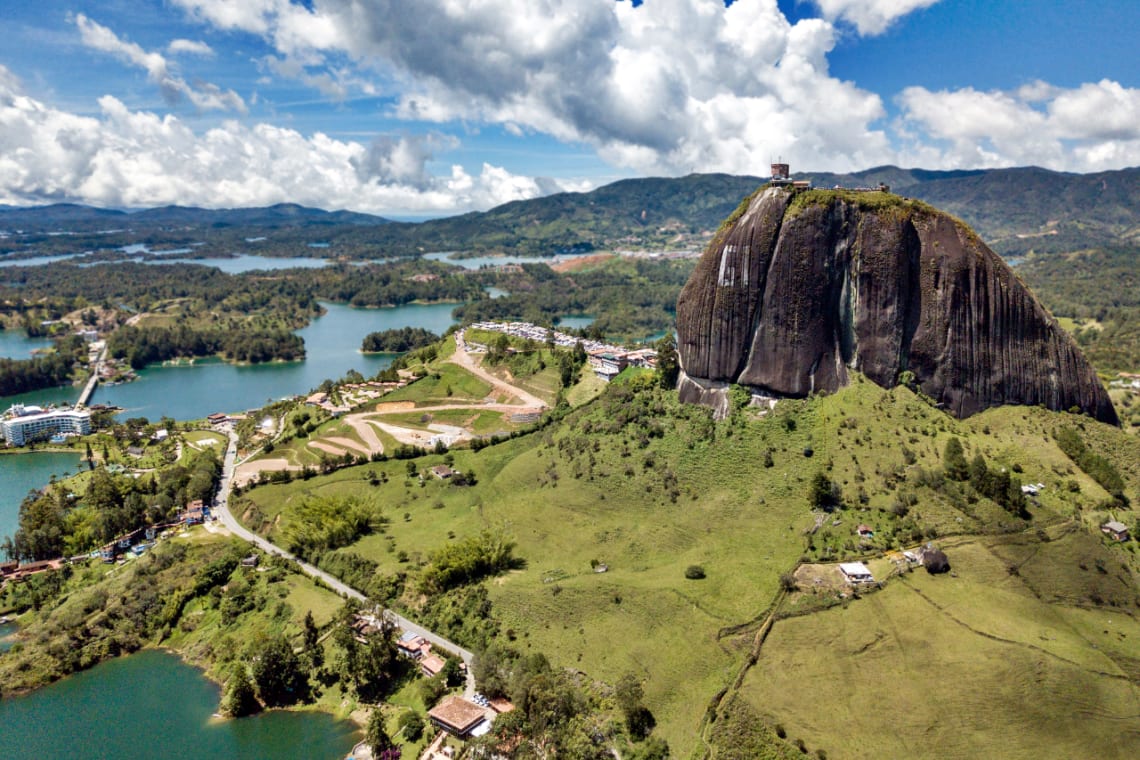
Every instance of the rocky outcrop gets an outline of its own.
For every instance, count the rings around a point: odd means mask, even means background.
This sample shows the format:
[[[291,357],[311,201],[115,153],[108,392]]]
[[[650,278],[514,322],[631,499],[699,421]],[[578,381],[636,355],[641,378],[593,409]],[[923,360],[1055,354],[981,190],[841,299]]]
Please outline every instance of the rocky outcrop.
[[[960,418],[1000,404],[1041,404],[1057,411],[1076,407],[1101,421],[1118,424],[1116,413],[1100,381],[1075,344],[1007,266],[966,225],[922,203],[887,194],[766,187],[747,200],[717,233],[679,297],[677,316],[680,361],[692,387],[684,394],[693,400],[718,385],[737,383],[780,395],[802,397],[814,391],[834,391],[848,383],[851,369],[888,388],[912,376],[920,389]]]

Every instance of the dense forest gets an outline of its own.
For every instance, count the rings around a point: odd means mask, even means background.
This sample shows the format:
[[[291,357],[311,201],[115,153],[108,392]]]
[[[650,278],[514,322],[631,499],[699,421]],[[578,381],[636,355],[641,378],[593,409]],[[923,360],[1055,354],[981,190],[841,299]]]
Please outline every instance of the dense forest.
[[[86,358],[86,345],[82,338],[75,336],[69,336],[57,341],[55,352],[25,360],[0,358],[0,396],[13,395],[45,388],[64,385],[70,382],[77,363]]]
[[[417,327],[406,327],[370,333],[362,340],[362,352],[378,352],[401,353],[425,346],[434,343],[439,340],[439,336],[426,329]]]
[[[68,311],[76,299],[147,312],[155,304],[185,298],[199,303],[192,316],[239,317],[262,313],[283,314],[293,326],[301,326],[318,310],[317,299],[346,303],[361,307],[378,307],[400,305],[415,301],[463,301],[481,296],[481,286],[456,267],[425,260],[363,265],[335,264],[319,269],[290,269],[229,274],[215,268],[192,264],[153,265],[135,262],[85,267],[63,262],[40,266],[6,268],[0,286],[0,303],[25,303],[37,301],[64,305]]]
[[[1115,246],[1078,251],[1066,254],[1033,256],[1016,268],[1017,272],[1056,316],[1074,319],[1073,334],[1092,363],[1100,372],[1140,371],[1140,248],[1129,246]]]
[[[151,363],[177,358],[205,357],[220,354],[232,362],[259,363],[276,360],[292,361],[305,358],[304,342],[300,336],[286,330],[268,331],[227,331],[215,329],[197,329],[184,325],[171,327],[142,327],[126,326],[113,333],[107,342],[111,356],[126,359],[134,369],[140,369]]]

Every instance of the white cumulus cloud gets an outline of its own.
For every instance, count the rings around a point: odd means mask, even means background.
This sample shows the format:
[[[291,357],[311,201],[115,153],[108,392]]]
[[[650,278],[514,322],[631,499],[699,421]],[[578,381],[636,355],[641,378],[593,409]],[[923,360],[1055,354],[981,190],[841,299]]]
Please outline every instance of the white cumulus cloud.
[[[158,86],[165,100],[174,105],[185,97],[196,109],[246,112],[247,108],[243,99],[234,90],[224,90],[210,83],[202,83],[193,86],[172,72],[168,61],[161,53],[146,50],[137,44],[120,38],[110,29],[92,20],[83,14],[77,14],[74,19],[84,45],[92,49],[107,53],[128,64],[145,70],[150,81]],[[187,40],[176,40],[171,46],[172,51],[177,42],[183,51],[202,52],[201,47],[209,51],[208,46]]]
[[[843,20],[854,25],[859,34],[867,36],[882,34],[898,19],[915,11],[935,5],[941,0],[814,0],[826,19],[832,21]]]
[[[790,24],[773,0],[738,0],[726,9],[722,0],[653,0],[638,7],[612,0],[420,0],[411,6],[402,0],[315,0],[304,5],[283,0],[257,0],[247,6],[223,0],[172,0],[192,17],[221,29],[261,34],[278,54],[268,68],[336,95],[336,83],[359,86],[344,76],[319,78],[347,61],[377,88],[398,97],[396,114],[406,119],[442,122],[462,120],[546,133],[562,140],[589,144],[608,162],[643,173],[684,173],[692,171],[765,172],[771,159],[781,154],[801,168],[854,169],[891,159],[889,142],[877,123],[886,114],[879,96],[829,75],[826,57],[835,44],[835,26],[820,18]]]
[[[968,89],[933,91],[920,87],[906,88],[899,97],[903,130],[924,144],[915,148],[915,159],[927,166],[962,167],[989,167],[1033,164],[1060,170],[1091,171],[1113,169],[1140,164],[1140,89],[1125,87],[1115,81],[1103,80],[1067,89],[1036,81],[1010,92]],[[942,147],[931,147],[931,142],[940,143]]]
[[[187,54],[203,56],[213,56],[215,51],[206,43],[201,41],[185,39],[175,39],[170,42],[167,47],[168,52],[172,54]]]
[[[22,204],[65,199],[116,208],[177,204],[210,207],[239,207],[291,202],[331,209],[344,208],[375,213],[447,213],[489,207],[562,189],[583,189],[587,187],[516,175],[486,163],[477,175],[453,165],[448,173],[433,175],[426,168],[437,152],[454,147],[454,138],[432,135],[379,138],[370,146],[337,140],[319,132],[308,137],[296,131],[262,123],[247,126],[233,119],[199,134],[178,117],[131,110],[111,95],[101,97],[99,116],[81,116],[55,109],[27,96],[7,69],[0,65],[0,181],[0,203]]]

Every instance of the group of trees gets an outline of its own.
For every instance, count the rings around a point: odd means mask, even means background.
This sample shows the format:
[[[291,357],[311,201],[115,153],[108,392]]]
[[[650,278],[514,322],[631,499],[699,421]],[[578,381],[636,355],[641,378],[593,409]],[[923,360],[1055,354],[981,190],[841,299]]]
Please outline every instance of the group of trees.
[[[492,731],[484,741],[488,747],[500,746],[504,742],[515,742],[524,757],[539,749],[542,756],[550,756],[603,759],[615,756],[612,750],[622,734],[591,701],[591,696],[565,671],[554,668],[543,654],[537,653],[523,654],[509,647],[495,644],[478,653],[473,664],[476,681],[482,691],[492,697],[507,697],[517,709],[498,717]],[[635,743],[621,754],[639,760],[663,760],[669,756],[669,746],[661,739],[649,735],[657,721],[645,705],[642,683],[635,676],[629,674],[620,679],[614,690],[615,701],[623,719],[626,737]]]
[[[1067,426],[1057,429],[1054,435],[1059,447],[1074,463],[1107,491],[1118,504],[1127,505],[1127,498],[1124,493],[1125,483],[1118,470],[1109,460],[1089,449],[1076,429]]]
[[[428,565],[422,570],[421,581],[426,590],[437,593],[518,567],[522,561],[514,555],[515,544],[499,532],[484,530],[478,534],[459,541],[450,542],[431,554]]]
[[[196,329],[183,324],[172,327],[146,327],[124,326],[111,335],[108,341],[110,356],[126,359],[133,368],[139,369],[151,363],[182,357],[203,357],[221,354],[233,361],[255,363],[277,360],[295,360],[304,358],[305,352],[303,338],[286,330],[244,330]]]
[[[440,336],[428,330],[418,327],[405,327],[370,333],[363,338],[362,345],[362,352],[378,352],[401,353],[423,347],[439,340]]]
[[[340,498],[311,496],[289,507],[286,513],[282,535],[286,547],[293,553],[305,559],[314,559],[323,552],[350,544],[371,531],[377,516],[372,508],[356,497]]]
[[[282,707],[309,701],[318,685],[327,686],[338,683],[363,702],[376,704],[395,691],[414,670],[406,659],[400,657],[395,645],[394,628],[386,624],[360,641],[350,624],[358,609],[357,603],[348,602],[323,630],[315,624],[311,612],[306,613],[299,638],[278,632],[251,641],[225,671],[227,677],[221,705],[222,713],[235,717],[255,712],[263,706]],[[227,577],[229,585],[242,582],[237,576],[246,572],[238,569]],[[322,634],[331,631],[327,644],[322,642]]]
[[[221,472],[221,463],[212,451],[195,451],[183,462],[138,479],[114,474],[103,467],[94,468],[83,495],[76,495],[62,485],[50,486],[42,492],[31,492],[20,505],[19,527],[13,536],[4,540],[3,549],[10,558],[25,561],[45,560],[89,551],[131,530],[170,519],[188,500],[199,499],[209,502],[215,493]]]
[[[68,336],[57,341],[54,352],[24,360],[0,358],[0,396],[13,395],[67,384],[71,381],[76,365],[86,359],[86,345],[82,338],[75,336]]]
[[[1021,489],[1020,479],[1011,475],[1004,467],[994,469],[989,467],[980,451],[967,463],[962,445],[958,437],[950,437],[945,446],[943,456],[943,473],[948,479],[969,484],[976,493],[994,502],[1007,511],[1023,518],[1029,516],[1026,499]]]

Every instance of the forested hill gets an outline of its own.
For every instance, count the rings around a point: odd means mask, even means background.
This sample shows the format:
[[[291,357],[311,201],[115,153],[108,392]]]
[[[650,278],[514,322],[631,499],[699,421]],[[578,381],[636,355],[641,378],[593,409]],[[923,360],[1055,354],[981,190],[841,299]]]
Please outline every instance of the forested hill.
[[[816,186],[874,186],[881,182],[890,185],[893,192],[925,201],[966,221],[1000,252],[1023,250],[1071,250],[1109,242],[1140,242],[1140,168],[1086,174],[1060,173],[1036,167],[984,170],[940,172],[884,166],[849,175],[805,174]]]
[[[0,239],[0,253],[28,254],[74,250],[77,245],[108,249],[134,241],[179,246],[194,242],[204,245],[202,253],[252,252],[267,255],[335,255],[359,258],[448,250],[499,251],[545,255],[602,248],[697,248],[746,195],[766,180],[759,177],[696,173],[687,177],[625,179],[586,193],[564,193],[502,205],[491,210],[417,223],[395,223],[376,216],[343,211],[329,212],[287,204],[258,209],[216,210],[168,207],[130,213],[63,204],[32,208],[0,207],[0,229],[27,233]],[[797,175],[821,187],[890,185],[895,193],[926,201],[967,221],[999,252],[1068,250],[1102,244],[1140,241],[1140,168],[1090,174],[1061,173],[1033,167],[989,170],[932,171],[885,166],[845,175],[822,173]]]

